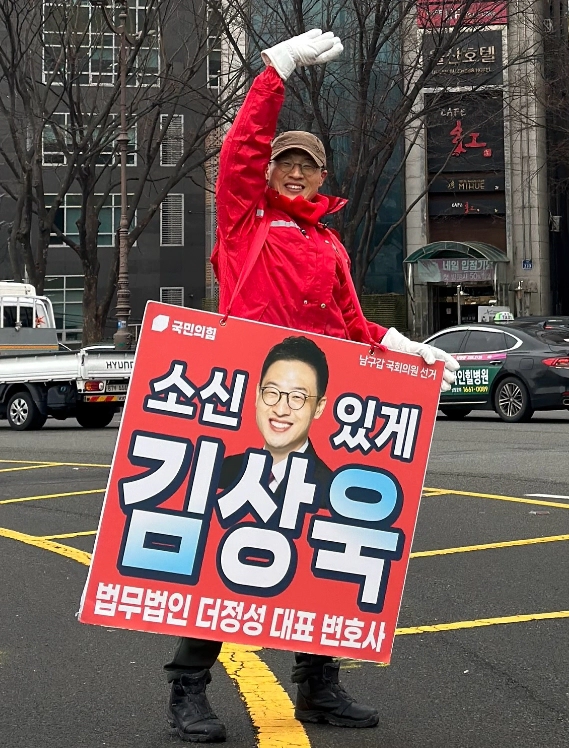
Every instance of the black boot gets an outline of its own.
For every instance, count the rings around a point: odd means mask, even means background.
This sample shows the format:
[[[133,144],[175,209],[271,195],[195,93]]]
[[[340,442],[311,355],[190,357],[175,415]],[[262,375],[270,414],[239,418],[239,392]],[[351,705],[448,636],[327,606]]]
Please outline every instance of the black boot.
[[[377,725],[379,719],[378,712],[371,708],[356,703],[339,684],[339,672],[340,664],[336,662],[318,662],[317,658],[312,659],[313,664],[308,663],[302,668],[294,668],[293,681],[298,683],[298,688],[295,711],[295,718],[302,722],[326,722],[333,725],[347,727],[372,727]]]
[[[182,740],[192,742],[223,742],[226,738],[226,732],[225,727],[212,709],[205,694],[206,687],[211,681],[210,670],[204,669],[195,673],[184,673],[179,680],[172,681],[172,686],[168,710],[168,720],[171,728]]]

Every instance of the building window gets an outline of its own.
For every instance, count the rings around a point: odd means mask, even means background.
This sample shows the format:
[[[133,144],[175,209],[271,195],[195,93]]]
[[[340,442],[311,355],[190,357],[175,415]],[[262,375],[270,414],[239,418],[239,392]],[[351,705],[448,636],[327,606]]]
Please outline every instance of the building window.
[[[113,193],[106,198],[99,214],[99,227],[97,245],[101,247],[115,245],[115,236],[120,224],[120,194]],[[81,215],[81,195],[68,193],[65,197],[63,205],[57,211],[54,222],[56,227],[73,242],[79,243],[79,230],[76,224]],[[50,238],[50,246],[67,246],[57,234],[53,231]]]
[[[109,32],[101,9],[92,6],[90,0],[43,0],[43,32],[44,50],[43,65],[44,83],[55,73],[54,83],[62,84],[66,78],[82,85],[114,85],[118,74],[118,61],[120,41],[119,35]],[[144,33],[145,37],[129,75],[126,85],[159,85],[159,41],[157,29],[148,33],[145,3],[136,0],[130,0],[127,30],[132,34]],[[114,19],[117,23],[120,6],[110,1],[109,9],[114,15]],[[74,54],[67,54],[70,48]]]
[[[222,52],[221,41],[222,25],[221,6],[216,4],[217,6],[208,10],[208,29],[207,52],[207,79],[209,88],[219,88],[220,84],[221,70],[221,60]]]
[[[184,306],[184,287],[160,287],[160,302],[180,306]]]
[[[69,115],[66,113],[53,113],[49,121],[44,128],[42,135],[43,155],[42,161],[44,165],[62,165],[67,163],[66,152],[70,144],[70,136],[68,126]]]
[[[168,127],[163,137],[160,148],[160,166],[175,166],[183,154],[184,132],[184,115],[180,114],[174,114],[168,124],[169,115],[161,114],[161,128]]]
[[[83,319],[82,308],[84,281],[83,275],[63,275],[59,276],[46,276],[45,281],[44,293],[52,301],[57,331],[63,343],[81,340],[82,335]]]
[[[72,135],[69,114],[61,112],[51,114],[42,134],[43,158],[43,165],[67,165],[67,156],[72,147]],[[115,136],[104,145],[97,156],[96,165],[103,166],[120,162],[120,155],[116,143],[117,131],[110,131],[109,135]],[[127,158],[127,166],[137,166],[137,132],[136,125],[129,129],[129,138]],[[93,140],[97,139],[98,133],[96,128],[93,134]],[[116,114],[110,116],[116,118]]]
[[[161,217],[160,226],[160,240],[161,246],[182,246],[184,243],[184,194],[168,194],[161,205],[160,212]]]

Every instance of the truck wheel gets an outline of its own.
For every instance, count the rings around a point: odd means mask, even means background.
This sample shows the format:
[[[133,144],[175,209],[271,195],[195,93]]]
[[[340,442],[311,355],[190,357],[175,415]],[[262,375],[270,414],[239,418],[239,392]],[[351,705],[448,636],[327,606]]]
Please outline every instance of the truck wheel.
[[[45,423],[47,416],[41,414],[29,392],[23,391],[15,394],[9,399],[6,416],[10,427],[15,430],[31,430],[40,429]]]
[[[82,427],[90,429],[97,429],[106,427],[113,419],[115,412],[115,408],[111,407],[99,406],[88,406],[78,407],[75,414],[76,419]]]
[[[494,405],[497,413],[503,421],[510,422],[524,422],[530,420],[534,412],[527,389],[523,382],[514,376],[509,376],[500,381],[496,389],[494,397]]]

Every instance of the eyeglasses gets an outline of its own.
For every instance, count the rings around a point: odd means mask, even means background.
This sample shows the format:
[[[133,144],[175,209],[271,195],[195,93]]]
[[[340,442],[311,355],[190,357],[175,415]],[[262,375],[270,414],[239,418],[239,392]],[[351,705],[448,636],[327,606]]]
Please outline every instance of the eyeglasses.
[[[269,406],[274,406],[279,403],[283,395],[286,397],[287,403],[292,410],[299,410],[305,405],[307,398],[312,398],[319,399],[318,396],[310,396],[298,391],[284,392],[270,386],[260,388],[262,398],[264,403]]]
[[[281,171],[285,174],[291,173],[296,165],[300,168],[302,174],[306,176],[313,176],[319,169],[320,171],[324,168],[311,163],[305,162],[296,162],[285,159],[286,160],[275,159],[275,163],[279,169]]]

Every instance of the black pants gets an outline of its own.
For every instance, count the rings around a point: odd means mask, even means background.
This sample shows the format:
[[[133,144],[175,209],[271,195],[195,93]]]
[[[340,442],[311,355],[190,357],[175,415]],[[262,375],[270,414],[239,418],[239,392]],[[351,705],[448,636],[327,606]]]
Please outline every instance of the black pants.
[[[221,650],[222,642],[185,637],[179,639],[171,662],[167,663],[164,667],[169,682],[179,679],[181,675],[189,671],[195,672],[195,668],[209,669],[213,666]],[[327,663],[333,661],[333,657],[321,655],[310,655],[303,653],[295,653],[296,664],[293,668],[293,681],[300,682],[313,670],[317,670]]]

